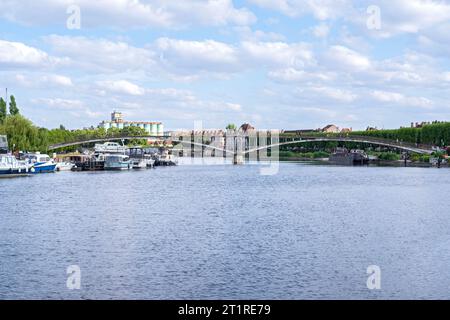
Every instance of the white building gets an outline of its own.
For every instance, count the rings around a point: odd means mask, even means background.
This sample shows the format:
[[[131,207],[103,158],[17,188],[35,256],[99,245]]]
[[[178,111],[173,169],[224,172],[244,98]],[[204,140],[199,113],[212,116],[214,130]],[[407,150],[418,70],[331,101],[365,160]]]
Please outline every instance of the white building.
[[[111,113],[111,121],[102,121],[98,127],[107,130],[111,128],[116,128],[121,129],[132,126],[138,127],[144,129],[149,135],[160,136],[164,136],[164,127],[162,122],[152,122],[130,121],[125,121],[121,112],[115,111]]]

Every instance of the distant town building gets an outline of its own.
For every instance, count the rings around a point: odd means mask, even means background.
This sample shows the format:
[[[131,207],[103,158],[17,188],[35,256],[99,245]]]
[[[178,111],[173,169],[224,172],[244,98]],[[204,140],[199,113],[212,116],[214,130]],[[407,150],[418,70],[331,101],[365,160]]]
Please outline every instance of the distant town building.
[[[160,122],[154,122],[132,121],[125,121],[121,112],[115,111],[111,113],[111,121],[103,121],[99,124],[98,128],[103,128],[107,130],[111,128],[115,128],[122,129],[128,127],[138,127],[144,129],[149,135],[160,136],[164,136],[164,125]]]
[[[344,133],[348,133],[352,132],[352,128],[344,128],[339,132]]]
[[[255,128],[249,124],[248,123],[244,123],[244,125],[243,123],[239,129],[239,131],[243,132],[244,133],[248,133],[256,130],[255,129]]]
[[[339,127],[338,127],[335,125],[331,124],[326,126],[322,129],[322,132],[327,133],[338,133],[340,132]]]
[[[378,131],[378,128],[376,127],[372,127],[368,126],[366,129],[366,131]]]

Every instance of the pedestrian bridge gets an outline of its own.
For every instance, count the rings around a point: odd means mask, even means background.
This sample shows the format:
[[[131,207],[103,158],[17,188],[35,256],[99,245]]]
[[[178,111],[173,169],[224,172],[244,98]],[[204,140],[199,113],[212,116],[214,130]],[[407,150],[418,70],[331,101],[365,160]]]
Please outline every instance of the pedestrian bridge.
[[[233,141],[229,145],[223,148],[206,143],[196,142],[198,140],[203,141],[201,136],[197,139],[187,136],[185,140],[173,140],[173,144],[181,145],[186,149],[187,146],[196,147],[208,150],[214,150],[227,153],[234,154],[238,153],[243,154],[247,154],[264,150],[278,148],[282,146],[300,144],[319,142],[349,142],[386,147],[411,153],[426,154],[433,154],[433,146],[430,145],[416,144],[393,140],[364,136],[351,136],[353,135],[343,136],[336,135],[330,136],[272,136],[257,137],[258,135],[253,136],[237,135],[224,135],[225,141]],[[148,139],[153,138],[161,140],[169,140],[174,137],[168,136],[162,136],[147,135],[143,136],[126,136],[108,137],[61,143],[48,146],[48,150],[51,151],[73,146],[112,141],[128,140],[133,139]],[[241,144],[245,147],[237,147],[237,140],[247,141],[255,137],[257,142],[253,145],[246,143]]]

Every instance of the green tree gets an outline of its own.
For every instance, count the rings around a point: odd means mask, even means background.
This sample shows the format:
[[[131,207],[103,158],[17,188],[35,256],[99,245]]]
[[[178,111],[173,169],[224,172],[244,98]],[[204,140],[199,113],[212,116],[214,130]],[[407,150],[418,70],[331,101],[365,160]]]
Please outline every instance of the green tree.
[[[19,114],[19,110],[16,103],[15,97],[12,94],[10,97],[9,110],[10,114],[14,116]]]
[[[227,130],[236,130],[237,128],[238,127],[234,124],[228,124],[226,127]]]
[[[7,115],[7,108],[6,103],[3,98],[0,98],[0,125],[4,121]]]
[[[10,149],[28,151],[33,151],[40,150],[39,141],[39,132],[37,128],[32,124],[32,122],[20,115],[10,115],[6,117],[6,118],[1,127],[0,132],[8,136],[8,141]]]

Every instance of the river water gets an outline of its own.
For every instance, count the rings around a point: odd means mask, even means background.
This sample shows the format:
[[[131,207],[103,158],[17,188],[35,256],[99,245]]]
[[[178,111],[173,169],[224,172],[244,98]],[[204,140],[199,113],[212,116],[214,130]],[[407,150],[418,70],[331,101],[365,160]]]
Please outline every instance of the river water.
[[[450,298],[450,169],[322,166],[297,163],[282,163],[275,175],[260,175],[260,166],[202,165],[170,167],[144,171],[77,173],[66,172],[13,179],[0,179],[0,299],[309,299],[373,299]],[[68,290],[66,268],[75,264],[81,269],[81,290]],[[381,290],[369,290],[367,286],[367,268],[371,265],[379,266],[381,271]]]

